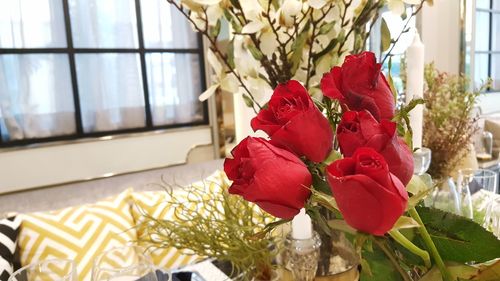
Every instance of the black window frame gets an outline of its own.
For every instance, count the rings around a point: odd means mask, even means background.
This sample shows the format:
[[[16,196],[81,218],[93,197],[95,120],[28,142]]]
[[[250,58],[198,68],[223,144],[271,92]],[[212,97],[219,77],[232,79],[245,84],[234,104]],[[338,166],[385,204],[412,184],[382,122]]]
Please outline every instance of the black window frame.
[[[15,54],[67,54],[69,64],[73,96],[76,131],[74,134],[37,138],[29,138],[18,140],[5,141],[1,136],[0,130],[0,148],[22,146],[59,141],[67,141],[108,136],[143,132],[193,126],[205,125],[209,125],[209,118],[208,105],[207,101],[202,103],[203,113],[203,119],[200,121],[162,125],[153,125],[151,106],[149,96],[148,74],[146,68],[146,54],[153,53],[196,54],[199,58],[201,88],[201,92],[206,91],[207,85],[205,67],[205,56],[202,35],[197,33],[197,48],[146,48],[144,45],[144,39],[142,21],[141,5],[140,0],[135,0],[136,19],[137,23],[138,48],[75,48],[73,45],[73,38],[68,0],[60,0],[62,3],[64,18],[66,41],[67,45],[65,48],[0,48],[0,55]],[[144,98],[145,122],[145,127],[93,132],[84,132],[81,112],[80,99],[75,59],[75,54],[102,54],[105,53],[130,53],[139,55]]]
[[[473,54],[475,62],[476,57],[476,53],[482,55],[486,54],[488,58],[488,73],[487,77],[492,78],[492,68],[493,60],[491,56],[496,55],[500,56],[500,50],[494,51],[493,48],[493,32],[492,34],[493,26],[493,15],[495,14],[500,17],[500,10],[494,9],[493,5],[495,0],[489,0],[489,9],[475,7],[475,18],[477,18],[477,13],[480,12],[485,12],[489,14],[488,31],[488,50],[486,51],[483,50],[479,51],[474,48]],[[500,92],[500,88],[494,88],[490,86],[485,90],[486,93],[495,92]],[[473,70],[475,74],[476,67],[475,64]],[[477,19],[475,20],[477,24]],[[473,43],[476,45],[476,42]],[[476,80],[476,77],[473,78]],[[476,30],[473,31],[476,32]],[[475,83],[475,81],[472,82]]]

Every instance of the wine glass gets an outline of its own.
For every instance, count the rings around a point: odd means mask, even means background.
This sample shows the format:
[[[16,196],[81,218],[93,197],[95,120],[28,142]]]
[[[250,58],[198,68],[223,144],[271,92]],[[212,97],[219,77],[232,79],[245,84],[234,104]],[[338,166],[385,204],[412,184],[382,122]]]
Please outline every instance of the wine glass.
[[[144,248],[137,246],[125,246],[112,249],[104,252],[95,258],[92,271],[92,281],[158,281],[155,268],[152,263],[150,256],[146,252]]]
[[[459,195],[461,214],[480,223],[482,222],[486,207],[496,193],[497,185],[497,173],[493,171],[485,169],[461,169],[458,174],[457,183],[457,187]]]
[[[421,175],[425,173],[429,168],[431,163],[432,154],[430,149],[428,148],[422,147],[413,152],[414,166],[414,174],[417,175]]]
[[[64,259],[52,259],[30,264],[16,271],[9,277],[8,281],[44,281],[48,280],[53,281],[77,281],[77,277],[75,265],[72,260]]]

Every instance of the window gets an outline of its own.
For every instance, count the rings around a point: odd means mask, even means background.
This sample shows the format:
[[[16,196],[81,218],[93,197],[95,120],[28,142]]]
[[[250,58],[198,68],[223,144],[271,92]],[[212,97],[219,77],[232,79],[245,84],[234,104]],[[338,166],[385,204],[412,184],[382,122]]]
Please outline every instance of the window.
[[[473,78],[475,88],[481,86],[488,78],[492,78],[492,86],[486,91],[500,91],[500,1],[496,0],[468,0],[466,6],[466,22],[467,24],[465,33],[466,45],[465,72]]]
[[[207,107],[196,99],[205,86],[201,37],[194,32],[182,15],[163,0],[0,0],[0,146],[10,146],[50,141],[90,137],[208,123]]]

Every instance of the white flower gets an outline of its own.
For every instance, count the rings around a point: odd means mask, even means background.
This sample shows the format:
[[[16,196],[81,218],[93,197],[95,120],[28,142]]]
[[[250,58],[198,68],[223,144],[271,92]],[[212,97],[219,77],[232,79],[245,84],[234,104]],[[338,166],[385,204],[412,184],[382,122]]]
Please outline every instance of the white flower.
[[[402,15],[404,13],[405,9],[405,3],[401,0],[389,0],[388,3],[388,7],[390,11],[394,14],[398,15]]]
[[[251,34],[259,32],[259,31],[265,27],[265,25],[263,22],[259,21],[255,20],[257,21],[251,21],[243,27],[241,33],[246,34]]]
[[[276,37],[272,30],[268,29],[267,31],[263,32],[260,38],[260,49],[264,55],[269,56],[271,56],[275,51],[279,45],[278,40],[277,42]]]
[[[207,8],[207,14],[208,22],[210,26],[214,26],[216,25],[218,20],[222,17],[223,13],[223,9],[218,5],[212,5]]]
[[[302,11],[302,2],[298,0],[286,0],[283,4],[280,9],[280,24],[285,25],[283,26],[289,27],[293,26],[294,22],[294,18]]]
[[[308,2],[310,7],[314,8],[315,9],[320,9],[324,7],[327,1],[325,0],[309,0]]]

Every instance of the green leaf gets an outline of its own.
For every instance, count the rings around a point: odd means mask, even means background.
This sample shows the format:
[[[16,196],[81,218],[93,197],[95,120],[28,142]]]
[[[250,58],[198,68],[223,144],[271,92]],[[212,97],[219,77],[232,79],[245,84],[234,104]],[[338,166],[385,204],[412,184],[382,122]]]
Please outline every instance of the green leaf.
[[[389,85],[394,97],[395,102],[397,102],[398,97],[398,93],[393,80],[391,71],[392,69],[392,56],[389,57],[388,68],[388,81]]]
[[[325,24],[320,27],[319,34],[326,34],[330,32],[336,23],[337,22],[333,21],[330,23]]]
[[[221,20],[219,19],[214,27],[211,27],[209,31],[211,37],[216,38],[217,38],[220,32],[221,28]]]
[[[364,250],[362,254],[363,258],[369,266],[369,270],[362,268],[360,279],[362,281],[399,281],[403,280],[401,276],[394,267],[389,260],[379,248],[375,247],[373,252],[371,252]]]
[[[328,165],[332,163],[337,160],[341,159],[342,158],[342,154],[338,151],[336,150],[332,150],[324,162],[327,166]]]
[[[255,59],[259,61],[263,58],[263,53],[257,48],[256,47],[253,43],[249,43],[247,47],[250,52]]]
[[[381,52],[384,52],[388,50],[390,46],[391,42],[391,36],[390,31],[387,24],[384,17],[383,19],[382,17],[381,32]]]
[[[332,211],[339,211],[338,206],[335,200],[332,196],[316,190],[315,189],[311,189],[312,194],[311,195],[312,202],[315,202]]]
[[[227,61],[228,63],[231,68],[235,69],[234,52],[234,39],[230,41],[227,48]]]
[[[293,43],[291,48],[292,52],[291,60],[292,64],[291,74],[295,74],[300,64],[302,58],[303,50],[304,47],[308,36],[308,29],[304,28],[304,30],[299,34],[297,38]],[[306,26],[310,26],[310,24],[306,24]]]
[[[253,100],[246,94],[244,94],[242,95],[245,103],[248,107],[253,108],[254,104]]]
[[[469,262],[485,262],[500,257],[500,240],[495,237],[492,233],[486,230],[480,225],[469,219],[439,210],[425,207],[416,207],[417,210],[423,222],[430,234],[442,258],[446,261],[453,261],[462,263]]]
[[[396,222],[393,227],[392,230],[395,230],[407,228],[413,228],[421,226],[413,219],[413,218],[405,216],[401,216]]]

